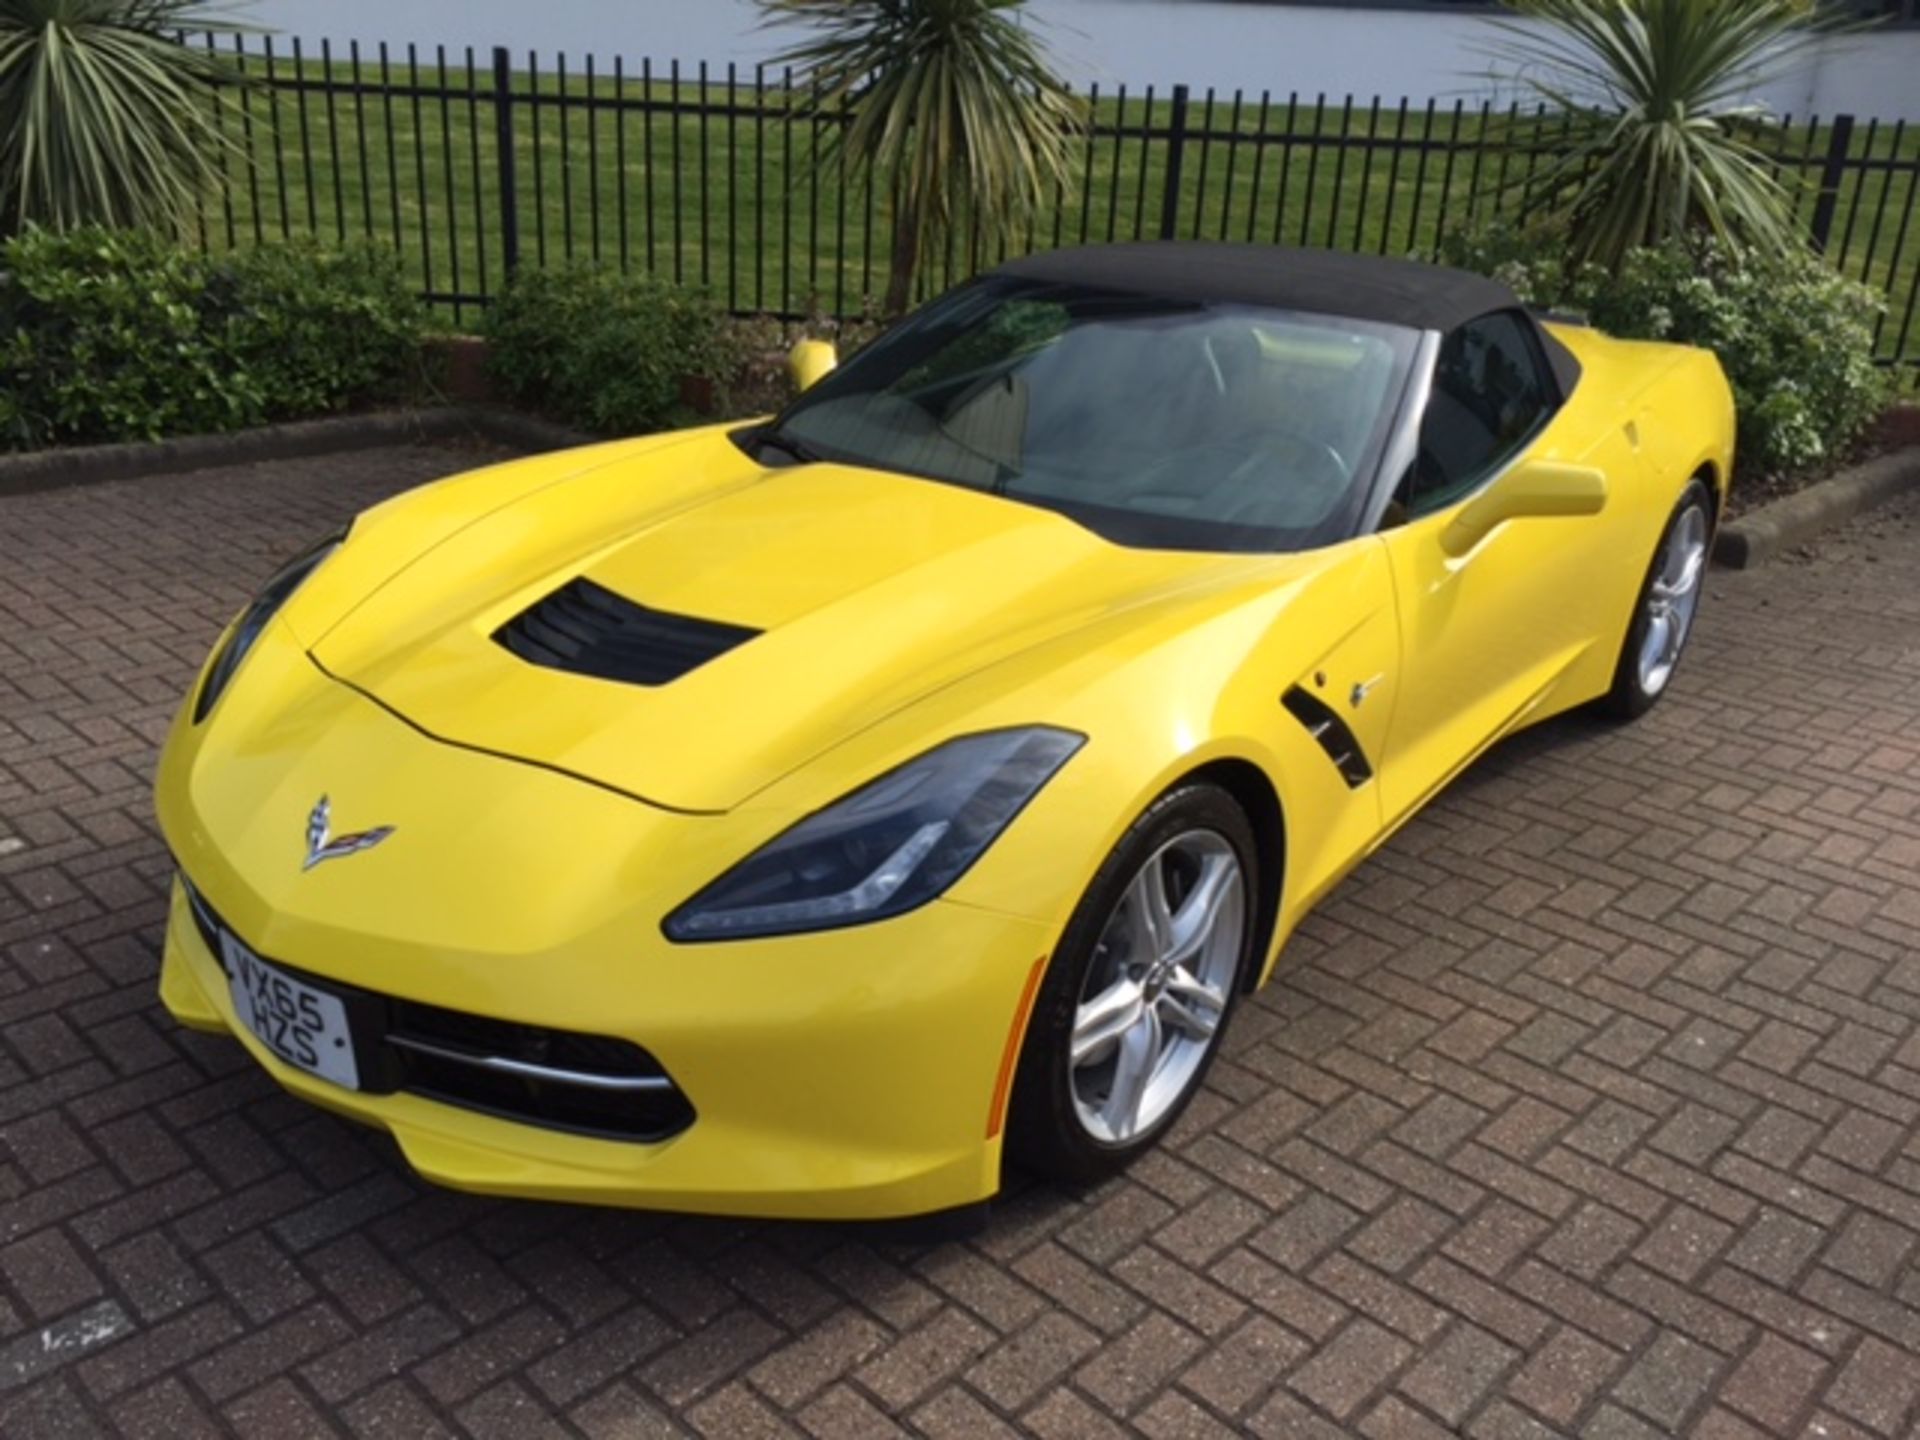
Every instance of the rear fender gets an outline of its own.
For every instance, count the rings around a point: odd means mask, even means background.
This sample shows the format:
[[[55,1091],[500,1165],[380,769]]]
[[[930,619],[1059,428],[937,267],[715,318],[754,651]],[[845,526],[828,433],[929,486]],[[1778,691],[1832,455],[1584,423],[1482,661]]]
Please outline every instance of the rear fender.
[[[1716,491],[1717,511],[1724,508],[1731,481],[1736,417],[1731,389],[1716,357],[1708,351],[1688,348],[1680,351],[1680,361],[1661,375],[1642,397],[1639,422],[1641,453],[1649,474],[1656,480],[1662,502],[1670,507],[1688,480],[1704,473]]]

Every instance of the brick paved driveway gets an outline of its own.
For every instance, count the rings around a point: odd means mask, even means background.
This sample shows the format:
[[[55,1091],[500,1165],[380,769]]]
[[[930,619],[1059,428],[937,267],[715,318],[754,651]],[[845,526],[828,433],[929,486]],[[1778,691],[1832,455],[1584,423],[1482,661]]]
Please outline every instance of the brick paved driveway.
[[[1164,1152],[1091,1194],[1023,1187],[976,1241],[922,1249],[836,1228],[739,1224],[471,1200],[417,1184],[382,1138],[286,1100],[228,1043],[175,1030],[152,998],[167,867],[148,809],[147,780],[166,718],[215,629],[283,555],[368,500],[476,457],[422,448],[0,500],[0,1434],[23,1439],[71,1434],[632,1435],[1105,1433],[1418,1436],[1912,1435],[1920,1358],[1920,502],[1865,523],[1796,564],[1719,577],[1679,689],[1647,723],[1620,732],[1564,721],[1503,748],[1344,887],[1294,944],[1280,983],[1243,1011],[1208,1090]]]

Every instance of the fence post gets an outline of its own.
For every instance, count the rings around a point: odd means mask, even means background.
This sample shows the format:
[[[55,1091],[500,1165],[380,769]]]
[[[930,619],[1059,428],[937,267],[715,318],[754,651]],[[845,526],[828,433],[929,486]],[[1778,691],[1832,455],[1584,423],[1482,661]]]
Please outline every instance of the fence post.
[[[516,169],[509,50],[501,45],[493,49],[493,64],[500,221],[503,263],[506,273],[510,276],[519,264]]]
[[[1172,109],[1167,137],[1168,149],[1160,224],[1160,236],[1164,241],[1176,238],[1189,94],[1188,85],[1175,84],[1172,94]]]
[[[1840,114],[1834,118],[1827,152],[1820,179],[1818,193],[1811,223],[1811,242],[1815,251],[1824,253],[1831,233],[1842,178],[1850,147],[1855,118],[1850,114]]]

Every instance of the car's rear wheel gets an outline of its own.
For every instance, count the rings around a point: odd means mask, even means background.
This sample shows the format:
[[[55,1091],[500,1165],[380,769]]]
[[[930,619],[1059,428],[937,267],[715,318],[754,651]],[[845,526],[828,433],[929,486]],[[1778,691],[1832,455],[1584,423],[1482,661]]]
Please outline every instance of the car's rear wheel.
[[[1009,1152],[1027,1168],[1064,1180],[1089,1181],[1114,1173],[1150,1147],[1172,1125],[1203,1081],[1246,972],[1253,943],[1257,850],[1249,821],[1233,799],[1214,785],[1189,783],[1162,796],[1126,833],[1099,871],[1064,932],[1036,1004],[1018,1068],[1008,1130]]]
[[[1713,495],[1705,481],[1698,477],[1690,481],[1672,512],[1636,602],[1635,609],[1616,667],[1613,685],[1601,704],[1606,712],[1619,719],[1633,719],[1646,712],[1667,689],[1689,637],[1703,593],[1712,535]]]

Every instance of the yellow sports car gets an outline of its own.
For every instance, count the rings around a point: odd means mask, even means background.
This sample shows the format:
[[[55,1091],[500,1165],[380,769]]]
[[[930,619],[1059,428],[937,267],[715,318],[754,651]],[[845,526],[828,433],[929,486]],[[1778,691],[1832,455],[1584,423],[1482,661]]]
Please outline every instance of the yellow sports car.
[[[169,735],[156,783],[159,818],[178,866],[160,989],[182,1023],[234,1034],[289,1091],[387,1129],[423,1176],[473,1191],[751,1215],[883,1218],[975,1207],[999,1189],[1004,1157],[1073,1180],[1107,1174],[1155,1143],[1199,1087],[1238,997],[1272,973],[1302,913],[1475,756],[1521,726],[1589,701],[1630,718],[1666,690],[1693,620],[1732,458],[1733,402],[1711,355],[1537,320],[1492,280],[1403,261],[1253,246],[1146,244],[1059,251],[1010,263],[925,307],[804,391],[781,415],[524,459],[433,484],[381,504],[280,572],[222,636]]]

